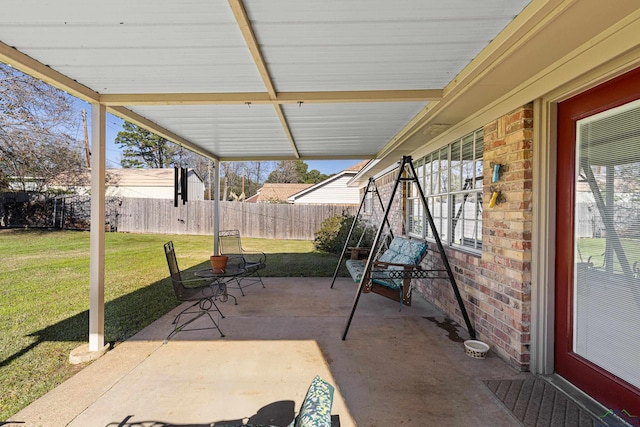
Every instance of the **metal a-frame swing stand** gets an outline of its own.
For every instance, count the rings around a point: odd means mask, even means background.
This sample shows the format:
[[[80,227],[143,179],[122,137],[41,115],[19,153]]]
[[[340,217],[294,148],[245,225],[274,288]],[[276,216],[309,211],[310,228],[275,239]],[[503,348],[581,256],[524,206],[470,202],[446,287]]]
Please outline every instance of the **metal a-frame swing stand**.
[[[374,179],[370,177],[360,204],[349,231],[340,257],[333,276],[330,288],[333,288],[340,268],[348,250],[351,237],[354,231],[363,208],[368,194],[371,193],[376,196],[374,199],[378,201],[380,208],[384,207],[381,197],[379,193]],[[392,231],[391,233],[391,237],[393,237]],[[364,232],[361,238],[364,237]],[[384,225],[384,222],[380,223]]]
[[[366,278],[370,277],[376,253],[374,249],[378,247],[385,224],[388,224],[388,218],[398,187],[401,182],[410,182],[414,183],[422,203],[423,209],[446,271],[449,280],[454,293],[467,328],[468,333],[471,339],[476,339],[476,332],[472,326],[450,265],[425,197],[410,156],[403,156],[400,164],[398,176],[396,180],[382,220],[375,236],[359,285],[353,302],[352,309],[343,333],[342,340],[345,340],[359,300],[367,281]],[[360,212],[360,208],[356,217],[351,227],[347,241],[334,276],[334,281],[339,267],[345,254],[350,236],[357,221]],[[410,270],[403,274],[409,274],[413,277],[424,277],[422,270]],[[360,206],[361,209],[366,195],[366,191]],[[372,182],[372,177],[367,188],[367,192]]]

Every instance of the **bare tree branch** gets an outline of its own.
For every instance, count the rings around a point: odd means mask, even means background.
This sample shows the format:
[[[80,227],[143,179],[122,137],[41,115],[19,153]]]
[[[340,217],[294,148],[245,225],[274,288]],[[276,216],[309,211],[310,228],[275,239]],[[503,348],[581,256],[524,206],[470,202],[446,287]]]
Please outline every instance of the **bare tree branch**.
[[[76,131],[79,124],[75,117],[77,113],[73,107],[73,97],[43,82],[21,73],[9,66],[0,63],[0,189],[8,190],[10,186],[25,191],[46,192],[55,178],[62,174],[73,178],[81,179],[85,174],[78,173],[82,168],[81,145],[71,135]]]

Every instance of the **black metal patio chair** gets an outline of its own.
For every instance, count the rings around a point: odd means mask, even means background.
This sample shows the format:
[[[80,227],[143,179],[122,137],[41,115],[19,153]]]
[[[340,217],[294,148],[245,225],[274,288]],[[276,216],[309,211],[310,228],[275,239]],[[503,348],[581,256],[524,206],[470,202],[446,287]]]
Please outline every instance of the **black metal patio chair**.
[[[243,288],[252,284],[260,283],[264,289],[264,284],[258,271],[266,267],[266,255],[262,252],[248,252],[243,250],[241,242],[241,238],[239,230],[224,230],[219,232],[218,240],[221,255],[225,255],[229,257],[227,266],[236,267],[244,269],[245,273],[235,278],[242,296],[244,296]]]
[[[175,326],[173,331],[168,336],[165,341],[166,342],[178,332],[211,329],[217,329],[222,338],[224,336],[217,322],[211,314],[217,312],[220,318],[224,318],[224,316],[216,304],[215,300],[225,301],[227,297],[225,284],[201,278],[197,279],[183,280],[182,275],[177,262],[173,242],[170,241],[164,244],[165,253],[176,298],[180,301],[185,302],[192,302],[192,304],[177,314],[173,322]],[[214,326],[193,328],[185,329],[185,327],[201,317],[205,315],[209,317]],[[192,315],[185,321],[180,324],[180,318],[186,315]]]

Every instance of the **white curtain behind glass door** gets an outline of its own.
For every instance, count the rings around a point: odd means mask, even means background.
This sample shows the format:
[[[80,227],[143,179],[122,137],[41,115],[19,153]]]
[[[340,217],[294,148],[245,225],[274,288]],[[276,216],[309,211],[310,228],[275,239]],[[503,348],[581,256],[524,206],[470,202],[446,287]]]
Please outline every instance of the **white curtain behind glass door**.
[[[626,105],[577,121],[575,200],[573,318],[573,352],[635,386],[640,388],[640,143],[640,100]]]

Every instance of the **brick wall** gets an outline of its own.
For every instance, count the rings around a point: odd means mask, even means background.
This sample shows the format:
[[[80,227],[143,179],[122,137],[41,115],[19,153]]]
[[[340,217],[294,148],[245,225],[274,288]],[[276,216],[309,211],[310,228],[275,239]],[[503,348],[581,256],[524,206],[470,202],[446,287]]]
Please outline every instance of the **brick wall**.
[[[473,325],[477,330],[478,338],[489,343],[493,351],[506,360],[516,369],[529,370],[531,262],[532,123],[533,117],[532,104],[528,104],[484,126],[484,160],[482,255],[480,256],[457,250],[445,249]],[[419,292],[462,325],[464,324],[455,296],[448,280],[413,280],[414,292]],[[431,245],[429,254],[423,264],[425,268],[442,269],[442,264],[435,245]],[[384,177],[376,183],[386,204],[393,180]],[[506,165],[497,183],[491,183],[494,162]],[[492,208],[488,208],[492,189],[500,190],[502,196],[499,203]],[[401,200],[401,195],[397,193],[396,198]]]
[[[477,327],[482,337],[492,342],[495,350],[509,360],[511,364],[524,370],[529,367],[531,272],[532,173],[533,106],[528,104],[484,126],[484,177],[483,218],[483,252],[478,264],[482,275],[475,277],[476,286],[469,289],[469,299],[474,305],[474,317],[478,318]],[[507,165],[496,184],[491,181],[493,163]],[[492,208],[488,208],[492,189],[500,191],[503,199]]]
[[[377,227],[382,220],[384,214],[383,210],[387,207],[393,187],[397,179],[398,171],[396,170],[376,180],[376,184],[383,206],[381,206],[378,200],[374,198],[372,213],[370,214],[361,213],[361,219],[369,222]],[[404,221],[402,215],[403,211],[402,202],[402,187],[400,185],[394,198],[392,206],[388,216],[388,221],[392,228],[394,233],[401,233]],[[360,197],[363,196],[365,188],[360,188]],[[389,233],[385,227],[384,233]]]

